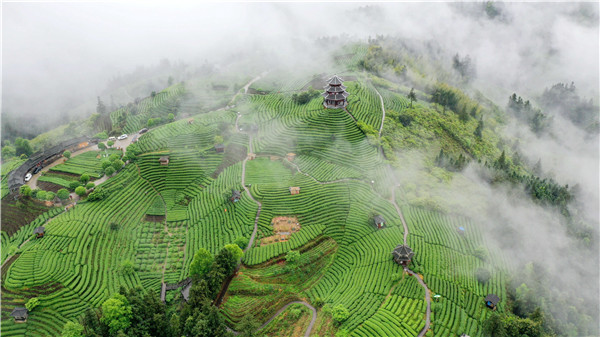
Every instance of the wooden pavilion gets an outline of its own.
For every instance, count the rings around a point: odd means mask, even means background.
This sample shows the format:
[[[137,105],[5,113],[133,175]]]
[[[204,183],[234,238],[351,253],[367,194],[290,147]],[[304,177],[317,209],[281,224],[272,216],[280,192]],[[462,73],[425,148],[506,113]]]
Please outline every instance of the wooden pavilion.
[[[414,256],[414,253],[411,248],[406,245],[398,245],[394,250],[392,253],[395,262],[405,267],[409,265],[413,256]]]

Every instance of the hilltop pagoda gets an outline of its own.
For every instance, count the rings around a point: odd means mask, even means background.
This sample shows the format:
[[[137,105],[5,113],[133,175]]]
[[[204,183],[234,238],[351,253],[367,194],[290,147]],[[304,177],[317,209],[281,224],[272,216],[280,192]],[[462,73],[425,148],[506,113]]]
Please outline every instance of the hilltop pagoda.
[[[346,98],[350,95],[345,91],[346,87],[342,84],[343,80],[335,74],[334,76],[327,81],[328,85],[325,88],[325,92],[321,94],[324,98],[323,104],[325,108],[336,109],[341,109],[347,107],[347,102]]]

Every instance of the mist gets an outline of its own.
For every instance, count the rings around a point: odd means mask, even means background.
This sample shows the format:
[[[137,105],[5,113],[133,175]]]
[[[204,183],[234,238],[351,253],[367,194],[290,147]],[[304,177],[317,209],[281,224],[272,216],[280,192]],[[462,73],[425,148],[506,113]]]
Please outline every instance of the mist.
[[[586,3],[573,4],[551,3],[497,4],[500,14],[492,18],[486,14],[484,3],[447,4],[441,3],[390,3],[382,4],[294,3],[202,4],[184,3],[123,3],[3,3],[2,37],[3,41],[2,56],[3,76],[2,115],[29,137],[46,129],[43,124],[60,125],[71,119],[84,117],[93,112],[96,97],[113,94],[106,85],[112,78],[133,73],[136,68],[153,66],[165,59],[187,65],[192,69],[206,62],[223,65],[227,63],[244,61],[255,65],[245,69],[249,72],[259,73],[267,68],[282,67],[297,69],[298,63],[323,62],[330,49],[314,42],[317,38],[342,36],[342,41],[365,41],[372,35],[389,35],[417,41],[435,41],[443,52],[432,57],[450,63],[452,54],[470,55],[474,61],[478,76],[474,85],[492,98],[500,101],[514,91],[525,95],[557,82],[575,81],[582,96],[598,102],[598,4]],[[37,121],[38,116],[45,116],[45,123]],[[126,96],[118,103],[127,105]],[[164,81],[155,81],[158,88]]]

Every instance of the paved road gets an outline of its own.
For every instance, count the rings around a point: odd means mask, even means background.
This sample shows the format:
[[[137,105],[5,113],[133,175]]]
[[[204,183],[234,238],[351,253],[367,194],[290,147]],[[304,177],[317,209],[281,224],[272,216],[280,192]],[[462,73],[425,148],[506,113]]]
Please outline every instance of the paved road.
[[[58,165],[64,163],[64,158],[59,158],[50,164],[44,167],[41,171],[34,175],[32,177],[26,184],[27,185],[34,189],[38,188],[37,183],[39,178],[43,172],[47,172],[51,168]],[[119,148],[126,149],[126,147],[130,145],[132,140],[134,136],[139,135],[137,134],[131,134],[127,139],[121,140],[116,140],[113,146],[115,148]],[[97,151],[99,150],[97,145],[93,145],[77,151],[71,153],[71,159],[83,153],[91,151]],[[111,177],[104,176],[103,177],[94,181],[95,185],[97,186],[105,181]],[[74,193],[71,193],[74,199],[78,196]]]

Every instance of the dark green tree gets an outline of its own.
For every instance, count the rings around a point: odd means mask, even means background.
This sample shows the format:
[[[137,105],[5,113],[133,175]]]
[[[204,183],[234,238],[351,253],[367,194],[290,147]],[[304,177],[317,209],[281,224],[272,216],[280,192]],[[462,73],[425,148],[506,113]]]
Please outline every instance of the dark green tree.
[[[257,331],[260,325],[256,319],[254,315],[248,314],[246,314],[241,320],[239,324],[239,336],[244,337],[255,337],[259,336],[258,332]]]
[[[496,313],[492,313],[484,323],[483,326],[483,331],[485,336],[494,337],[508,337],[503,319],[500,315]]]
[[[413,104],[413,102],[417,101],[416,95],[414,91],[414,88],[411,88],[410,92],[407,95],[407,97],[410,101],[410,107],[412,110]]]
[[[101,115],[105,114],[107,113],[107,109],[104,103],[100,98],[98,95],[97,100],[98,101],[97,103],[96,112]]]
[[[194,255],[193,259],[191,263],[189,272],[191,277],[195,279],[204,277],[210,270],[213,263],[214,259],[211,253],[207,250],[201,247]]]
[[[33,153],[33,150],[29,142],[29,140],[19,137],[17,138],[16,138],[14,142],[16,154],[18,156],[24,155],[29,156]]]
[[[482,134],[484,125],[483,120],[480,118],[478,122],[478,124],[475,130],[474,135],[479,139],[483,138],[482,137]]]
[[[133,317],[132,309],[126,297],[120,294],[115,294],[102,304],[102,316],[100,321],[108,326],[111,334],[116,334],[120,330],[125,330],[131,325],[131,321]]]

